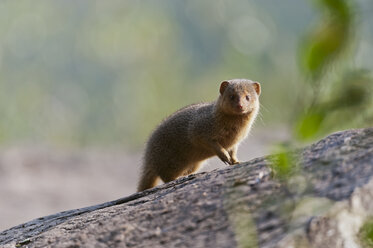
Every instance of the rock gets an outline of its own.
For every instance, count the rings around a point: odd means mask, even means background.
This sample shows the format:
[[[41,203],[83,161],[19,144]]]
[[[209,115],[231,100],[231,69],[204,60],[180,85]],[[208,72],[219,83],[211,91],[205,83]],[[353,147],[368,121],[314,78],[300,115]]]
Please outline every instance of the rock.
[[[86,208],[68,211],[45,217],[14,227],[0,233],[0,246],[5,247],[185,247],[339,247],[349,248],[360,247],[364,242],[361,229],[373,214],[373,128],[369,128],[335,133],[304,149],[293,153],[296,158],[293,169],[287,176],[286,180],[280,179],[272,169],[277,156],[258,158],[248,162],[207,173],[191,175],[161,186],[114,201]]]

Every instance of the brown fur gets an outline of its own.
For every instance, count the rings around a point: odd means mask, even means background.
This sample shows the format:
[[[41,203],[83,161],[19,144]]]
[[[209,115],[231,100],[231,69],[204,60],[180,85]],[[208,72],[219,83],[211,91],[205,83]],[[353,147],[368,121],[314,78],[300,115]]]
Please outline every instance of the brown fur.
[[[149,138],[145,152],[143,169],[138,188],[138,192],[153,187],[157,184],[158,177],[165,182],[173,181],[180,176],[187,175],[195,172],[206,159],[216,155],[225,163],[231,165],[239,162],[236,156],[238,145],[247,135],[259,110],[259,106],[260,84],[246,79],[235,79],[222,82],[220,88],[220,94],[216,102],[208,103],[203,103],[191,105],[179,110],[164,120],[155,130]]]

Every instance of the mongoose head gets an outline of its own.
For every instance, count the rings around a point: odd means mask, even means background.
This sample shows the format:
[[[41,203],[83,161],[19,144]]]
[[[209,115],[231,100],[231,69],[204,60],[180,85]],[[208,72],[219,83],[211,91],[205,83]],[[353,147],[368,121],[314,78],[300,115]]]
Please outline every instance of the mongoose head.
[[[259,97],[261,90],[260,83],[256,82],[246,79],[234,79],[228,80],[222,82],[220,86],[220,95],[217,102],[218,106],[223,112],[227,114],[242,115],[246,115],[256,111],[259,109]]]

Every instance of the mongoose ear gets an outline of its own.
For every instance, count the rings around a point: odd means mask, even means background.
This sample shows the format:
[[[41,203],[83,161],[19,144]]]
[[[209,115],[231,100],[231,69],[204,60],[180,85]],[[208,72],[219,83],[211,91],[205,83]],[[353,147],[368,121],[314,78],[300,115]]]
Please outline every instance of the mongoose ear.
[[[220,94],[222,95],[229,84],[229,82],[227,81],[223,81],[220,86]]]
[[[256,92],[258,96],[259,96],[261,92],[261,88],[260,83],[256,82],[254,82],[253,85]]]

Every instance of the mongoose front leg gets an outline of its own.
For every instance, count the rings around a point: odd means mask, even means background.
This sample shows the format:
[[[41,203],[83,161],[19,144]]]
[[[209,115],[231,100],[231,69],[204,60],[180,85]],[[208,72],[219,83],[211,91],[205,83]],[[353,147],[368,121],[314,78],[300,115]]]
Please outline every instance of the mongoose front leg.
[[[230,155],[227,150],[223,147],[216,141],[211,141],[210,144],[211,148],[215,151],[216,155],[226,164],[228,164],[232,165],[232,160]]]
[[[231,160],[231,164],[237,164],[241,162],[237,159],[237,151],[238,147],[237,146],[233,146],[232,148],[228,150],[228,152],[230,156]]]

